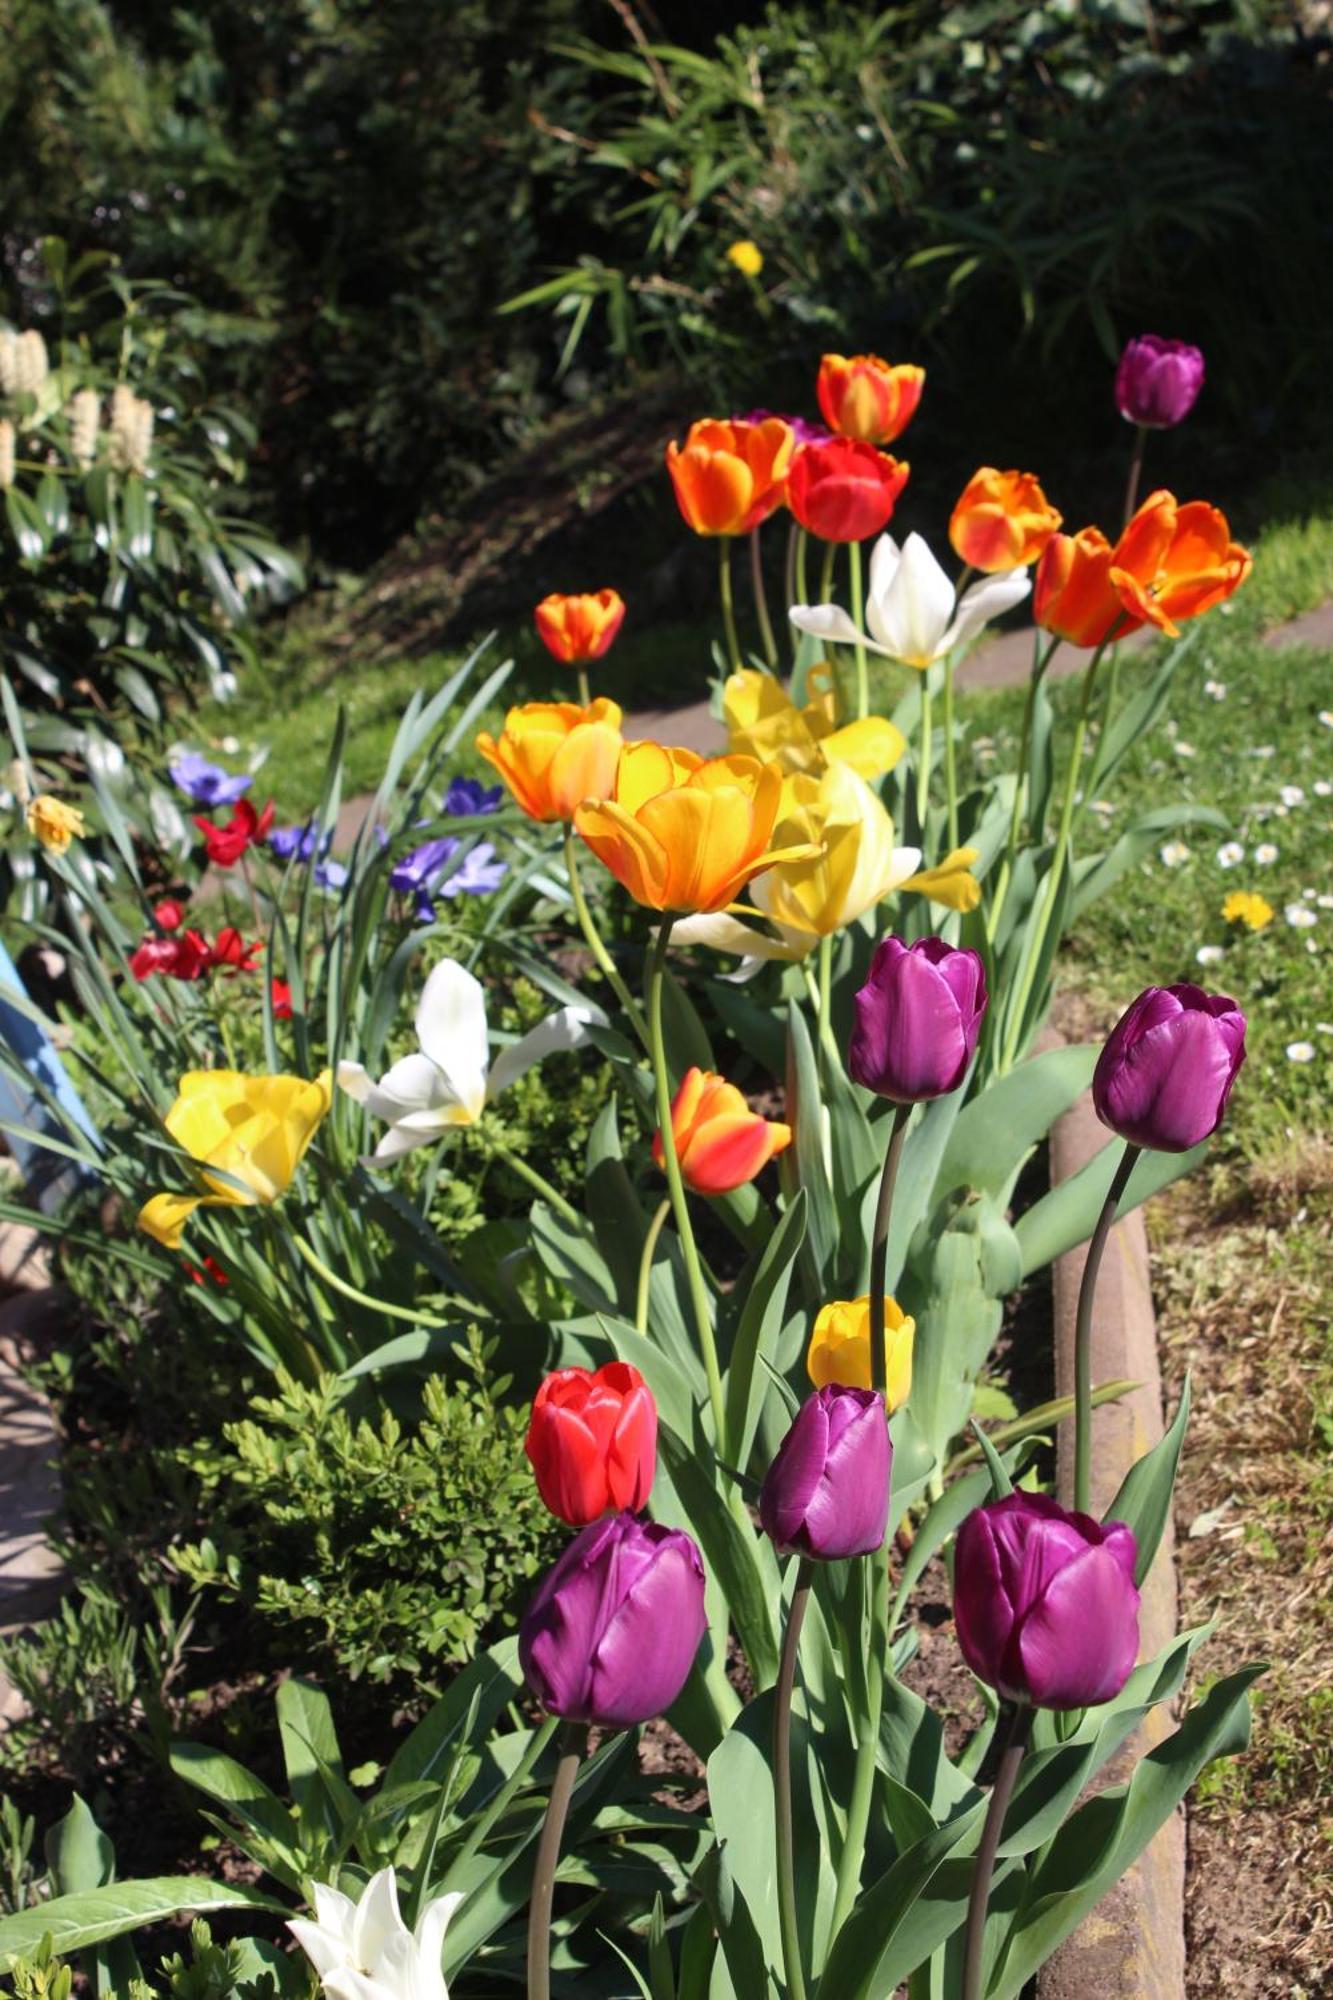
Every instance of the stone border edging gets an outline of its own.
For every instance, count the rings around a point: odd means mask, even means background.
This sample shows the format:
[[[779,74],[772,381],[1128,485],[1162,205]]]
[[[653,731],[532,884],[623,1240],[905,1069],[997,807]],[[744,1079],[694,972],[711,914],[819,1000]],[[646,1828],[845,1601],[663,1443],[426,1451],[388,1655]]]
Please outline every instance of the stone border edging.
[[[1184,1809],[1179,1807],[1135,1864],[1040,1970],[1037,1981],[1038,2000],[1181,2000],[1185,1990],[1184,1893],[1186,1851]],[[1126,1378],[1141,1385],[1129,1395],[1098,1410],[1092,1450],[1092,1512],[1102,1515],[1132,1464],[1163,1434],[1162,1388],[1142,1209],[1135,1209],[1114,1226],[1107,1241],[1091,1327],[1093,1383]],[[1150,1658],[1165,1647],[1176,1634],[1177,1602],[1173,1525],[1169,1515],[1161,1546],[1141,1595],[1141,1656]],[[1073,1394],[1075,1314],[1086,1255],[1086,1244],[1058,1258],[1053,1270],[1055,1394]],[[1087,1092],[1051,1131],[1051,1183],[1064,1182],[1108,1142]],[[1154,1709],[1101,1775],[1100,1784],[1122,1782],[1138,1756],[1171,1733],[1170,1709]],[[1058,1427],[1057,1480],[1060,1501],[1072,1504],[1073,1418]]]

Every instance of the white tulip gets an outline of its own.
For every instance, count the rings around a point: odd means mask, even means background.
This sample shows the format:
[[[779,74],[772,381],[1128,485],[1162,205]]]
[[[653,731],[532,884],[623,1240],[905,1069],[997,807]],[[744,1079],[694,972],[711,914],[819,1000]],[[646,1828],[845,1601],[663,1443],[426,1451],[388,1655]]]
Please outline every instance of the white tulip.
[[[984,577],[956,599],[953,585],[921,536],[913,532],[900,549],[890,535],[881,535],[872,552],[865,615],[868,632],[860,632],[848,614],[835,605],[791,607],[788,617],[799,629],[827,642],[850,646],[859,644],[873,652],[925,670],[1027,595],[1031,586],[1026,568],[1021,567]]]
[[[424,1906],[413,1931],[408,1929],[400,1914],[393,1867],[388,1867],[375,1874],[356,1901],[326,1884],[314,1884],[315,1919],[293,1919],[287,1925],[313,1964],[327,2000],[450,2000],[440,1964],[446,1928],[463,1897],[457,1894],[441,1895]]]
[[[476,978],[457,962],[447,958],[434,968],[422,991],[414,1020],[420,1050],[401,1059],[376,1084],[360,1063],[341,1061],[337,1081],[348,1094],[389,1125],[372,1158],[382,1163],[439,1140],[449,1128],[477,1123],[486,1105],[547,1054],[576,1048],[585,1042],[590,1024],[604,1025],[605,1016],[593,1006],[567,1007],[552,1013],[518,1041],[502,1050],[494,1065],[490,1065],[484,990]]]

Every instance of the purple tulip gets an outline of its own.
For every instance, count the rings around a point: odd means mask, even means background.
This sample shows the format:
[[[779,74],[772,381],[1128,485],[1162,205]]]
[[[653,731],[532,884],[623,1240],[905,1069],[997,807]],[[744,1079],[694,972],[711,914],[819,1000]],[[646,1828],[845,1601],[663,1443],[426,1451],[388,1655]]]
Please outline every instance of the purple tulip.
[[[1151,428],[1170,428],[1182,422],[1194,406],[1204,382],[1205,364],[1201,350],[1184,342],[1148,334],[1129,341],[1120,357],[1115,380],[1115,398],[1121,415],[1129,422]]]
[[[973,1055],[988,997],[983,963],[976,951],[955,949],[937,937],[926,937],[909,946],[890,935],[876,949],[866,982],[854,997],[856,1018],[849,1051],[849,1069],[855,1081],[882,1096],[903,1104],[928,1100],[949,1093],[961,1083]]]
[[[1165,1152],[1184,1152],[1214,1133],[1221,1121],[1230,1091],[1245,1056],[1246,1017],[1229,996],[1208,994],[1193,984],[1183,983],[1166,988],[1149,988],[1139,995],[1114,1028],[1097,1063],[1092,1085],[1095,1108],[1102,1122],[1133,1145]]]
[[[1091,1516],[1066,1510],[1044,1495],[1018,1491],[975,1510],[963,1523],[956,1542],[954,1615],[961,1650],[973,1672],[1006,1699],[1056,1710],[1087,1707],[1112,1699],[1123,1688],[1137,1658],[1139,1593],[1134,1581],[1137,1542],[1123,1522],[1097,1523]]]
[[[236,803],[254,782],[252,775],[233,776],[195,752],[186,750],[173,759],[168,766],[170,776],[179,789],[195,804],[207,809]]]
[[[752,409],[734,420],[749,423],[761,423],[776,417],[790,427],[798,446],[828,442],[833,435],[823,424],[808,419],[802,416],[776,412],[766,409]]]
[[[521,1622],[519,1641],[520,1665],[530,1688],[549,1713],[611,1729],[632,1727],[665,1711],[680,1696],[707,1624],[704,1606],[705,1575],[698,1548],[689,1534],[622,1512],[595,1520],[577,1535],[540,1584]]]
[[[781,1553],[793,1551],[819,1560],[832,1561],[869,1554],[882,1547],[887,1529],[892,1454],[884,1398],[875,1391],[829,1384],[808,1398],[795,1418],[764,1480],[759,1503],[760,1522]]]

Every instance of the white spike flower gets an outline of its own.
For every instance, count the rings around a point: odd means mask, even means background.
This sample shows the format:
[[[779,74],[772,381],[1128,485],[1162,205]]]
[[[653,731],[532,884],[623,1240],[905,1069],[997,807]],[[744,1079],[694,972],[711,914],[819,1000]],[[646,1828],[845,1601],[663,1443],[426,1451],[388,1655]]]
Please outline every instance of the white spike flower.
[[[921,535],[909,534],[901,549],[889,534],[879,537],[872,554],[865,614],[868,630],[861,633],[846,612],[834,605],[791,607],[789,614],[792,624],[825,642],[851,646],[859,643],[868,650],[925,670],[1027,595],[1031,584],[1025,567],[985,576],[956,599],[954,587]]]
[[[400,1915],[394,1869],[388,1866],[369,1880],[357,1901],[325,1884],[313,1885],[314,1919],[292,1919],[287,1926],[315,1967],[326,2000],[450,2000],[440,1963],[446,1929],[463,1896],[456,1894],[443,1895],[426,1904],[410,1931]]]
[[[70,453],[75,463],[86,469],[94,463],[100,422],[100,399],[95,389],[86,388],[78,391],[71,399],[67,411],[70,427]]]
[[[7,419],[0,419],[0,490],[6,490],[14,484],[16,473],[16,436],[13,424]]]
[[[389,1125],[372,1158],[382,1163],[439,1140],[450,1128],[477,1123],[487,1105],[547,1054],[575,1049],[586,1042],[589,1025],[605,1025],[605,1016],[592,1005],[557,1009],[490,1064],[484,990],[474,976],[455,960],[445,959],[431,971],[418,1002],[415,1024],[420,1049],[396,1062],[376,1084],[360,1063],[340,1062],[337,1082],[348,1094]]]

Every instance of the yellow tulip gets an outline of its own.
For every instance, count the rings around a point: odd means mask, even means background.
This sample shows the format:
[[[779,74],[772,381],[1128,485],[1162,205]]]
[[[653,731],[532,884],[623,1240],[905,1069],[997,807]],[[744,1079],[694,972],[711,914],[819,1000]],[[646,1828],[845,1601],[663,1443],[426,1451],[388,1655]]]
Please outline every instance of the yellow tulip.
[[[808,677],[814,697],[798,710],[775,675],[754,669],[740,669],[729,677],[723,690],[723,712],[731,751],[777,762],[785,773],[819,772],[834,762],[847,763],[861,778],[874,781],[896,765],[907,747],[902,733],[888,719],[872,716],[837,727],[837,704],[829,668],[817,666]]]
[[[980,851],[970,847],[961,847],[952,851],[935,867],[918,873],[902,883],[903,891],[922,894],[932,901],[955,911],[967,913],[975,909],[981,900],[981,886],[970,870]]]
[[[332,1099],[330,1072],[325,1071],[313,1082],[291,1075],[248,1075],[228,1070],[190,1072],[181,1078],[178,1096],[165,1120],[166,1130],[200,1166],[207,1194],[162,1193],[151,1198],[140,1211],[137,1225],[170,1250],[179,1249],[186,1220],[199,1205],[271,1205],[286,1191]]]
[[[833,1301],[822,1308],[816,1319],[807,1355],[807,1372],[816,1388],[832,1385],[870,1389],[870,1301],[868,1296],[852,1301]],[[885,1296],[886,1399],[890,1413],[902,1405],[910,1395],[915,1321],[903,1313],[893,1298]]]
[[[918,850],[897,848],[892,820],[871,787],[846,764],[832,764],[818,777],[804,773],[788,779],[775,839],[784,847],[805,846],[807,858],[777,863],[753,882],[750,894],[755,905],[774,924],[796,956],[803,956],[823,938],[851,923],[909,878],[920,858]]]
[[[790,855],[771,843],[783,792],[783,776],[777,765],[734,754],[706,760],[688,750],[643,742],[626,746],[618,766],[613,795],[605,800],[586,799],[575,814],[575,827],[590,849],[637,901],[659,912],[722,911],[757,873]]]
[[[573,703],[533,703],[509,709],[499,740],[484,731],[476,737],[476,748],[499,773],[523,812],[538,822],[570,821],[582,799],[606,797],[612,790],[623,741],[620,731],[622,712],[616,702],[600,697],[585,708]]]
[[[30,801],[26,813],[26,822],[30,833],[49,851],[59,854],[67,852],[73,838],[84,836],[86,829],[82,813],[49,794],[39,794]]]

